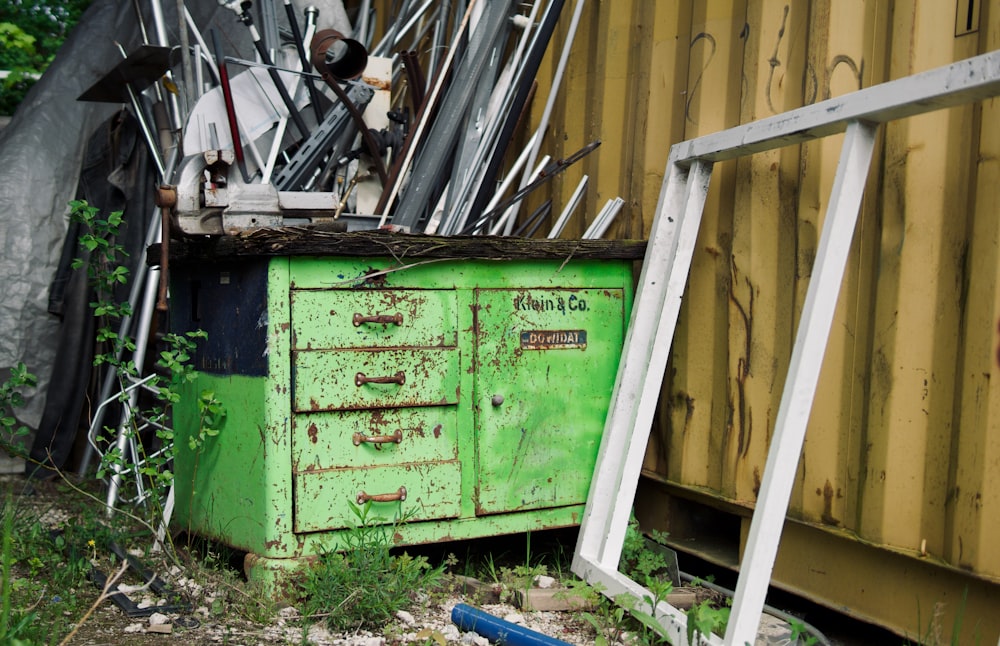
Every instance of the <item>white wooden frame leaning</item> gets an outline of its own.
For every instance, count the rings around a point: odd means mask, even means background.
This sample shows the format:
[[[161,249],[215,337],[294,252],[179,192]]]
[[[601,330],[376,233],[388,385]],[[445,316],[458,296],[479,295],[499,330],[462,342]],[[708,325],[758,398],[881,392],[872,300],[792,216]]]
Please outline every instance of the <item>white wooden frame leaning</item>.
[[[882,123],[1000,95],[1000,50],[675,145],[671,149],[618,372],[607,420],[571,570],[613,599],[626,592],[633,597],[640,608],[653,613],[673,643],[686,643],[686,615],[664,602],[650,609],[651,592],[617,571],[625,533],[680,308],[714,163],[847,131],[797,332],[758,498],[740,568],[737,588],[724,641],[715,636],[701,636],[701,644],[754,644],[774,562],[831,325],[869,169],[877,128]]]

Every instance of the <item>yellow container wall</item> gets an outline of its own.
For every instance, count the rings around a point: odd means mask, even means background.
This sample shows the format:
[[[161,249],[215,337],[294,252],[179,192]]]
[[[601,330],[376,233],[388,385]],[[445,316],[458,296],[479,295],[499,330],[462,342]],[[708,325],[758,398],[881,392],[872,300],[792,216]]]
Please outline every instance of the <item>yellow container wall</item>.
[[[808,522],[851,530],[864,540],[916,553],[922,550],[952,565],[1000,582],[1000,550],[987,549],[988,538],[1000,536],[1000,473],[1000,429],[994,421],[1000,393],[989,381],[997,366],[997,307],[998,101],[993,100],[892,123],[883,129],[830,340],[790,515]],[[546,141],[558,142],[553,155],[571,152],[596,137],[604,143],[549,194],[566,197],[584,171],[596,182],[587,206],[590,219],[607,198],[620,194],[628,202],[628,217],[614,232],[624,238],[648,233],[670,144],[964,59],[996,48],[1000,39],[1000,2],[974,3],[978,28],[962,34],[966,2],[796,2],[723,0],[590,2],[571,60],[566,85]],[[694,259],[647,469],[671,482],[702,488],[739,505],[754,503],[842,140],[834,137],[718,165]],[[540,90],[533,107],[538,118],[546,91]]]
[[[886,562],[887,588],[906,602],[872,599],[857,613],[914,634],[918,615],[909,586],[927,586],[924,614],[939,600],[932,592],[950,586],[946,601],[956,611],[955,587],[971,586],[969,608],[983,610],[1000,600],[1000,388],[990,383],[1000,377],[1000,99],[892,123],[882,130],[846,275],[831,336],[801,461],[788,518],[829,534],[831,540],[800,542],[840,552],[820,555],[822,561],[849,564],[861,548],[868,562]],[[1000,2],[699,0],[680,2],[590,1],[571,59],[563,95],[546,140],[558,157],[598,137],[604,144],[544,196],[566,199],[583,171],[591,175],[587,221],[609,197],[625,197],[628,215],[611,232],[620,237],[645,236],[649,230],[671,144],[971,57],[1000,47]],[[716,165],[644,473],[670,490],[744,515],[756,497],[843,138],[834,137]],[[847,604],[854,593],[812,573],[790,536],[775,573],[789,587],[833,604]],[[910,562],[932,568],[927,574],[902,575]],[[533,117],[539,118],[545,92],[535,98]],[[1000,629],[988,619],[986,634]]]

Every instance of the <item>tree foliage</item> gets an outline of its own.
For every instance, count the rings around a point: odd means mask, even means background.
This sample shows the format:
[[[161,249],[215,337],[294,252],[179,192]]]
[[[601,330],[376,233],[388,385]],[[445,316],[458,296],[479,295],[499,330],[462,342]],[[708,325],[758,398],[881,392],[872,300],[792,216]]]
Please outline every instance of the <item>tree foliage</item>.
[[[90,5],[91,0],[6,0],[0,3],[0,69],[12,72],[0,85],[0,114],[11,114],[34,82],[34,75],[41,74],[53,59],[57,51],[86,8]]]

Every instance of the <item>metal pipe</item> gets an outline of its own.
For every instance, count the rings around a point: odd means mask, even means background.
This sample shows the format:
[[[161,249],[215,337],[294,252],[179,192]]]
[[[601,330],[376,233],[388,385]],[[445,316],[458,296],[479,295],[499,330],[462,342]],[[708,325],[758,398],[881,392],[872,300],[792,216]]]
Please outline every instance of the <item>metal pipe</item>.
[[[159,144],[146,117],[138,96],[135,92],[130,83],[124,83],[137,121],[148,148],[154,164],[156,166],[159,178],[162,183],[166,178],[166,172]],[[128,56],[122,44],[116,41],[115,44],[124,58],[127,60]]]
[[[305,49],[303,35],[300,30],[294,8],[290,0],[284,0],[284,5],[287,18],[291,27],[294,43],[299,56],[302,71],[308,71],[310,68],[310,63]],[[320,103],[320,97],[318,91],[310,77],[305,77],[305,85],[310,97],[317,123],[321,122],[324,117]]]
[[[589,177],[584,175],[571,196],[566,206],[547,236],[547,239],[555,239],[559,237],[572,214],[578,206],[581,200],[588,183]]]
[[[514,167],[512,167],[507,176],[489,203],[485,207],[487,212],[491,212],[497,205],[523,165],[526,161],[528,149],[526,148],[519,157]],[[507,222],[517,212],[512,204],[491,228],[489,232],[492,235],[497,235],[505,226]],[[544,170],[552,160],[549,156],[545,156],[537,165],[534,171],[528,175],[533,178],[537,178],[544,174]]]
[[[423,111],[414,131],[411,142],[402,161],[399,174],[394,182],[384,187],[389,190],[383,204],[379,204],[381,212],[375,215],[381,215],[379,226],[384,226],[388,217],[389,212],[398,194],[400,186],[399,178],[404,176],[409,169],[418,144],[430,120],[428,115],[431,114],[443,87],[447,73],[453,63],[456,47],[451,47],[442,68],[427,100]],[[467,27],[472,10],[479,0],[471,0],[462,21],[459,31],[459,38]]]
[[[563,6],[565,0],[554,0],[547,8],[541,24],[536,34],[528,53],[511,107],[507,113],[502,127],[496,140],[498,145],[494,150],[477,193],[471,204],[470,213],[479,213],[488,199],[488,187],[492,184],[500,169],[507,143],[512,139],[518,118],[532,88],[533,81],[539,67]]]
[[[255,48],[260,58],[267,66],[268,73],[282,101],[288,110],[289,116],[299,131],[302,138],[308,138],[309,130],[301,116],[298,112],[267,51],[249,12],[244,8],[246,4],[239,7],[229,6],[237,15],[239,19],[248,29]]]
[[[189,113],[192,101],[191,94],[194,83],[194,77],[192,68],[191,53],[187,29],[185,27],[183,16],[184,0],[176,0],[177,19],[179,23],[178,27],[180,36],[180,46],[183,53],[182,60],[182,73],[184,80],[184,89],[182,93],[184,98],[183,108],[185,116]]]
[[[157,36],[157,40],[160,46],[167,47],[171,46],[167,37],[162,5],[160,0],[150,0],[150,4],[152,8],[154,26]],[[182,110],[178,100],[177,93],[167,92],[170,109],[170,118],[172,131],[179,132],[181,131],[187,113]],[[167,70],[164,75],[167,80],[176,85],[171,71]]]
[[[225,60],[216,30],[212,29],[210,33],[219,67],[220,81],[233,144],[234,155],[244,182],[249,184],[250,180],[247,170],[243,153],[241,137],[239,129]]]
[[[554,105],[564,74],[584,6],[586,0],[577,0],[560,57],[544,109],[536,131],[541,134],[532,147],[527,168],[529,168],[537,157]],[[505,229],[505,235],[509,233],[516,217],[516,213],[514,217],[510,218]],[[530,179],[529,175],[525,173],[519,186],[520,188],[527,184]]]
[[[196,24],[186,6],[184,9],[184,18],[196,41],[203,52],[207,53],[212,51],[207,45],[198,29]],[[209,56],[205,59],[216,83],[220,82],[220,77],[218,68],[214,60]]]

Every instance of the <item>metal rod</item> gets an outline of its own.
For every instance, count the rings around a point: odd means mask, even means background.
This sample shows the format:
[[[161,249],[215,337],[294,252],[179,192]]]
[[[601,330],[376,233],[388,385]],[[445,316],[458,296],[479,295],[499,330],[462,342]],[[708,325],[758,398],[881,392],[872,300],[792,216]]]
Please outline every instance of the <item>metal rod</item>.
[[[154,164],[156,166],[159,178],[161,182],[166,180],[166,172],[159,144],[146,117],[138,96],[135,92],[130,83],[126,83],[125,87],[137,121],[148,148]],[[122,44],[116,41],[115,44],[123,57],[127,60],[128,56]]]
[[[544,171],[538,179],[530,183],[516,193],[510,198],[493,209],[485,213],[474,223],[463,230],[463,234],[477,229],[487,222],[498,212],[507,208],[535,189],[553,178],[571,165],[597,148],[601,144],[600,140],[595,140],[569,157],[557,161]]]
[[[552,82],[547,100],[536,130],[541,135],[535,142],[531,149],[531,153],[526,168],[530,168],[537,157],[545,133],[547,129],[550,118],[564,74],[586,0],[577,0],[562,50]],[[514,217],[509,218],[504,233],[509,233],[516,217],[516,213]],[[523,187],[531,179],[526,172],[522,178],[519,188]]]
[[[287,18],[291,27],[294,43],[296,47],[302,67],[302,71],[308,71],[311,65],[305,49],[303,36],[299,26],[294,7],[290,0],[284,0],[284,6]],[[321,99],[318,91],[310,77],[305,77],[305,85],[310,97],[317,123],[321,122],[324,117],[320,103]]]
[[[309,130],[301,116],[298,112],[266,49],[259,33],[253,22],[252,16],[241,5],[240,9],[233,9],[242,23],[248,28],[253,44],[261,59],[267,66],[268,73],[293,122],[303,138],[308,138]]]
[[[184,18],[196,41],[203,52],[207,53],[212,51],[205,42],[202,35],[198,29],[196,24],[186,6],[184,9]],[[208,55],[205,60],[214,78],[216,83],[220,82],[220,77],[218,68],[214,60]]]
[[[477,193],[471,204],[470,213],[477,213],[488,200],[488,187],[493,184],[502,164],[506,145],[512,138],[522,109],[532,88],[534,78],[540,65],[549,41],[553,33],[565,0],[554,0],[546,9],[545,14],[527,55],[511,107],[507,113],[502,127],[496,140],[498,144],[492,155]]]
[[[167,36],[165,22],[162,6],[160,0],[150,0],[150,5],[152,8],[154,27],[156,32],[158,44],[164,47],[171,47]],[[171,129],[175,132],[181,131],[187,112],[183,111],[179,103],[177,94],[168,91],[167,96],[170,112]],[[176,85],[171,71],[167,70],[164,75],[167,80]]]
[[[213,28],[210,32],[219,68],[220,79],[233,145],[234,155],[239,169],[245,183],[249,184],[250,180],[245,163],[240,132],[238,125],[225,59],[222,52],[222,48],[216,32]]]
[[[552,204],[552,200],[548,199],[540,205],[518,229],[514,231],[513,235],[520,236],[523,234],[530,238],[534,234],[544,221],[544,220],[551,212]]]
[[[514,167],[512,167],[504,181],[486,208],[487,212],[492,212],[503,196],[526,161],[528,150],[527,147],[519,157]],[[506,224],[517,212],[515,205],[511,205],[491,228],[489,234],[496,235],[504,228]],[[546,167],[550,164],[551,160],[550,156],[545,156],[538,163],[534,171],[528,175],[533,178],[538,178],[543,175]],[[510,235],[508,232],[504,235]]]
[[[589,177],[584,175],[571,196],[566,206],[547,236],[547,239],[555,239],[559,237],[572,214],[578,206],[583,196],[583,194],[587,186]]]
[[[383,226],[388,218],[388,214],[398,194],[400,187],[399,178],[404,176],[409,169],[418,144],[430,120],[429,116],[433,111],[446,80],[447,73],[453,62],[457,47],[451,47],[442,68],[428,98],[420,119],[413,133],[413,140],[407,150],[396,179],[391,185],[387,185],[388,193],[384,204],[379,205],[381,212],[375,215],[381,215],[379,226]],[[462,21],[459,31],[459,38],[467,27],[472,11],[479,0],[471,0]]]

